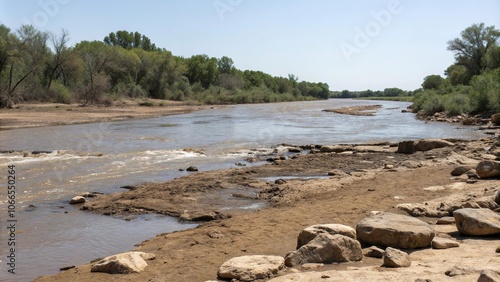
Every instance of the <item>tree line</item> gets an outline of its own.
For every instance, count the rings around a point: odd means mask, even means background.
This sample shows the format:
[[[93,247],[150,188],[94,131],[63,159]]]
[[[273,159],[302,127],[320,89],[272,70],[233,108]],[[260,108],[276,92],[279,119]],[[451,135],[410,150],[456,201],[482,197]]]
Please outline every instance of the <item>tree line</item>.
[[[331,97],[334,98],[354,98],[387,97],[404,97],[411,96],[415,93],[412,91],[406,91],[402,89],[395,87],[390,88],[386,88],[383,90],[370,90],[370,89],[362,91],[353,91],[347,90],[337,91],[333,91]]]
[[[447,42],[447,49],[454,54],[455,62],[444,71],[444,77],[436,74],[425,77],[422,86],[414,98],[414,109],[428,115],[432,115],[437,112],[444,112],[450,116],[467,114],[468,115],[482,114],[487,115],[500,112],[500,31],[493,26],[487,26],[483,23],[471,25],[461,32],[460,36]]]
[[[0,107],[10,107],[14,104],[26,101],[93,104],[102,104],[107,105],[122,97],[139,98],[150,98],[183,101],[192,100],[208,104],[233,103],[254,103],[326,99],[330,96],[329,84],[303,81],[291,73],[287,77],[275,76],[259,71],[237,69],[232,59],[228,57],[217,58],[202,54],[186,58],[174,55],[166,49],[157,47],[148,37],[137,32],[120,31],[112,32],[101,41],[83,41],[68,47],[69,35],[65,29],[59,34],[44,33],[30,25],[23,25],[15,33],[4,25],[0,25]]]

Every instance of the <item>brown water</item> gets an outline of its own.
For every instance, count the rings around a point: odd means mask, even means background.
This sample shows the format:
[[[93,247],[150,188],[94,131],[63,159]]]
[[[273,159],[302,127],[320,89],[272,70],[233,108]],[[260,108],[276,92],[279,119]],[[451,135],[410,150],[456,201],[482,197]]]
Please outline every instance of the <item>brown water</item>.
[[[60,267],[87,263],[92,259],[130,250],[134,245],[157,234],[194,227],[192,224],[181,224],[174,219],[161,216],[144,216],[130,221],[88,213],[68,204],[70,198],[81,193],[94,191],[108,193],[124,191],[118,187],[149,181],[164,181],[188,174],[178,170],[195,164],[201,170],[235,167],[235,162],[243,162],[253,148],[270,148],[279,143],[306,144],[328,144],[394,141],[428,138],[477,138],[483,136],[474,128],[441,123],[426,123],[415,119],[414,114],[400,113],[409,103],[393,102],[342,100],[235,106],[222,109],[201,111],[182,115],[108,123],[74,125],[0,131],[0,151],[13,150],[18,152],[0,154],[0,174],[4,182],[0,196],[0,281],[28,281],[38,276],[57,272]],[[8,164],[15,164],[17,177],[16,232],[16,276],[7,273],[7,230],[6,176]],[[324,109],[364,104],[380,104],[384,107],[373,117],[348,116],[320,111]],[[228,201],[227,205],[248,209],[261,207],[260,203],[250,201],[233,203]],[[35,155],[22,153],[35,150],[47,150],[53,153]],[[182,150],[187,148],[204,150],[204,154]]]

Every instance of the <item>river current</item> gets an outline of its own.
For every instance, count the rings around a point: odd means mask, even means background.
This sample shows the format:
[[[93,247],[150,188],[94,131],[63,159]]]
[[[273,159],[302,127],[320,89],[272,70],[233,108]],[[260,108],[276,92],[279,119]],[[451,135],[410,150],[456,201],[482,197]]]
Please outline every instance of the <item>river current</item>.
[[[175,219],[162,216],[143,216],[128,221],[82,211],[68,203],[73,196],[88,192],[110,193],[124,191],[121,186],[149,182],[164,181],[189,174],[180,170],[195,164],[200,170],[208,170],[235,167],[235,163],[243,162],[251,149],[271,147],[281,143],[298,145],[391,142],[429,138],[454,138],[471,139],[483,137],[477,128],[444,123],[427,123],[416,119],[414,114],[401,112],[410,104],[402,102],[345,100],[332,99],[322,101],[230,106],[217,109],[204,110],[182,115],[104,123],[57,126],[0,131],[0,151],[15,151],[10,153],[0,153],[0,174],[4,183],[0,192],[0,281],[29,281],[40,275],[57,273],[60,267],[87,263],[93,259],[131,250],[136,244],[157,234],[194,227],[194,224],[181,224]],[[16,275],[8,274],[7,188],[7,165],[16,165]],[[372,104],[384,106],[373,116],[350,116],[321,111],[325,109]],[[32,155],[33,151],[48,151]]]

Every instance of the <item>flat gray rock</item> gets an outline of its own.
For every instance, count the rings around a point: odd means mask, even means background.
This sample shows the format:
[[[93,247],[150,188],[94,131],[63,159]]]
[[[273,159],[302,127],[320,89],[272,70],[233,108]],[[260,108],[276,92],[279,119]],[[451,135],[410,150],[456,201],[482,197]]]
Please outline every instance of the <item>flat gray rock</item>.
[[[479,208],[480,209],[468,208],[454,210],[453,215],[456,221],[456,225],[459,232],[465,235],[476,236],[484,236],[491,235],[500,234],[500,216],[496,213],[489,209]]]
[[[424,248],[430,246],[435,234],[434,229],[428,224],[418,219],[408,216],[385,212],[378,214],[372,215],[364,219],[357,224],[356,229],[357,237],[359,241],[366,245],[374,245],[404,249]]]
[[[432,248],[435,249],[446,249],[455,247],[459,247],[459,243],[453,240],[439,237],[435,237],[432,242]]]
[[[218,271],[218,277],[225,279],[236,279],[240,281],[252,281],[260,279],[266,279],[274,277],[280,270],[284,268],[284,258],[279,256],[251,255],[253,256],[246,256],[236,257],[224,262]]]

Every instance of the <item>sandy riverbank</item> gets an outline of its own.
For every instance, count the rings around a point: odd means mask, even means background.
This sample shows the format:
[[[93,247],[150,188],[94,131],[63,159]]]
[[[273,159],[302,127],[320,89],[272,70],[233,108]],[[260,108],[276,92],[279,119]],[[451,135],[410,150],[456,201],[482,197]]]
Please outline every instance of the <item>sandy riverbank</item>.
[[[146,183],[129,191],[92,199],[84,207],[92,212],[129,218],[142,213],[157,213],[186,218],[200,216],[217,218],[194,229],[160,235],[137,245],[137,250],[154,253],[156,257],[141,274],[113,275],[90,272],[91,263],[75,267],[55,275],[40,277],[35,281],[149,281],[153,282],[172,281],[196,281],[217,280],[217,271],[221,264],[231,258],[244,255],[272,255],[283,256],[295,249],[298,232],[307,226],[323,223],[339,223],[353,227],[373,210],[382,210],[405,214],[394,206],[403,203],[422,203],[450,199],[491,196],[500,184],[499,180],[480,180],[476,183],[464,183],[465,179],[452,177],[450,173],[455,166],[467,164],[473,166],[480,160],[496,158],[500,154],[495,137],[476,141],[454,140],[454,146],[406,155],[396,153],[396,144],[345,146],[341,149],[328,152],[307,153],[303,150],[284,160],[279,158],[265,165],[218,171],[194,172],[188,176],[163,183]],[[411,252],[412,267],[403,269],[388,269],[381,267],[381,259],[364,258],[362,262],[319,266],[313,269],[285,269],[280,275],[292,274],[297,276],[282,281],[367,281],[400,281],[407,278],[414,282],[417,278],[435,281],[475,281],[479,275],[477,269],[498,267],[500,258],[495,249],[500,243],[498,237],[482,239],[465,237],[458,234],[454,225],[438,226],[435,218],[421,218],[433,225],[439,236],[453,238],[462,244],[460,248],[445,250],[424,249]],[[0,129],[6,129],[65,124],[97,122],[150,117],[183,113],[208,107],[171,103],[160,106],[158,101],[153,101],[154,106],[139,106],[133,101],[109,107],[79,107],[75,105],[21,105],[18,109],[0,109]],[[256,210],[226,209],[228,201],[238,203],[239,199],[266,205]],[[452,278],[445,275],[445,271],[456,265],[469,266],[469,273]],[[282,176],[324,176],[317,179],[287,179]],[[266,177],[281,177],[286,181],[266,181]],[[353,109],[346,109],[350,115]]]
[[[147,183],[127,192],[100,197],[86,204],[88,209],[101,214],[128,216],[133,216],[138,213],[151,212],[180,216],[186,209],[188,214],[218,212],[224,218],[205,223],[194,229],[160,235],[138,245],[137,250],[154,253],[156,257],[141,274],[113,275],[90,272],[91,263],[64,271],[57,275],[38,278],[37,282],[46,281],[204,281],[217,279],[217,271],[221,264],[231,258],[244,255],[272,255],[283,256],[295,248],[298,233],[307,226],[323,223],[339,223],[353,227],[372,211],[381,210],[405,214],[394,206],[403,203],[422,203],[434,199],[467,196],[492,196],[500,182],[496,180],[480,180],[475,183],[465,183],[465,179],[452,177],[450,173],[457,165],[475,165],[479,160],[495,158],[499,152],[494,145],[496,140],[492,138],[479,141],[463,141],[455,140],[453,146],[408,155],[396,153],[396,146],[388,144],[369,146],[346,146],[336,152],[324,152],[295,154],[286,160],[276,160],[263,166],[215,171],[199,172],[165,183]],[[401,281],[406,277],[426,279],[433,281],[451,281],[444,271],[459,263],[471,268],[498,267],[500,260],[494,249],[500,244],[498,238],[474,239],[460,236],[453,225],[442,227],[435,226],[439,236],[456,238],[461,244],[460,248],[445,250],[433,250],[427,249],[411,252],[412,267],[403,269],[382,269],[380,259],[364,258],[362,262],[334,265],[326,265],[314,269],[315,272],[342,271],[342,276],[307,273],[307,269],[286,269],[282,274],[302,272],[325,277],[321,281],[362,281],[374,275],[381,281]],[[219,200],[231,189],[230,197],[241,197],[251,191],[256,199],[267,203],[268,207],[256,211],[224,210],[224,203]],[[296,175],[328,175],[328,178],[306,180],[266,181],[262,177]],[[453,278],[453,281],[475,281],[480,273],[473,272]],[[422,218],[433,225],[437,218]],[[454,183],[462,183],[459,190]],[[436,186],[443,189],[427,189]],[[295,281],[305,281],[303,277]]]
[[[211,108],[211,106],[193,105],[185,103],[179,102],[148,99],[147,101],[137,100],[125,100],[117,102],[108,107],[100,106],[87,106],[83,107],[77,104],[20,104],[11,109],[0,109],[0,130],[46,126],[114,121],[124,120],[129,119],[146,118],[187,113],[197,110]]]

